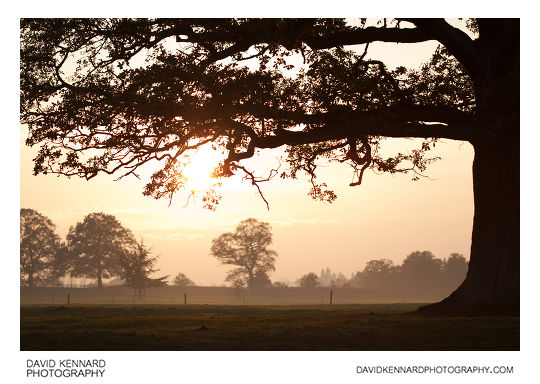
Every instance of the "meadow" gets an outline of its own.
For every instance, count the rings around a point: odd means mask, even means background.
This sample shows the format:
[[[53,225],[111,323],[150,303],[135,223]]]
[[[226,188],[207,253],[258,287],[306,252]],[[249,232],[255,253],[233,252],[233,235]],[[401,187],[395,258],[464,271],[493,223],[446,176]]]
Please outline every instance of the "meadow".
[[[421,315],[414,311],[422,304],[402,303],[398,304],[270,305],[128,304],[42,304],[20,305],[21,351],[38,350],[205,350],[212,351],[235,350],[310,350],[317,351],[352,350],[519,350],[519,317],[445,317]]]

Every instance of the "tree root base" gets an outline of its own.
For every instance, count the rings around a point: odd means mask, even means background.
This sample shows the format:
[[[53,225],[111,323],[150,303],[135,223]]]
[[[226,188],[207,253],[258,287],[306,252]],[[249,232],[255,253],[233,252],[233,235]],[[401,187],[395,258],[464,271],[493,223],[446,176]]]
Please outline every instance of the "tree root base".
[[[439,302],[420,307],[417,311],[417,313],[425,315],[442,316],[520,316],[519,299],[517,302],[513,301],[506,303],[500,302],[495,304],[475,302],[461,298],[452,295],[447,298]]]

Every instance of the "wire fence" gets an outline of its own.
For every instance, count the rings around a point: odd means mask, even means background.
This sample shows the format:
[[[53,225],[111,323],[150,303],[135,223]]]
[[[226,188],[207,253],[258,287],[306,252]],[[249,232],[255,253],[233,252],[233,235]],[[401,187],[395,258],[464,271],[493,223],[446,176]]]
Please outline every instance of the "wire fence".
[[[169,286],[146,288],[140,292],[126,286],[100,287],[63,286],[61,287],[21,287],[20,301],[21,305],[32,304],[152,304],[245,305],[302,305],[325,304],[362,304],[385,303],[425,303],[438,301],[447,296],[451,292],[443,291],[374,289],[345,287],[337,288],[322,287],[312,288],[288,287],[276,287],[255,289],[224,287],[206,287],[202,286],[176,287]]]

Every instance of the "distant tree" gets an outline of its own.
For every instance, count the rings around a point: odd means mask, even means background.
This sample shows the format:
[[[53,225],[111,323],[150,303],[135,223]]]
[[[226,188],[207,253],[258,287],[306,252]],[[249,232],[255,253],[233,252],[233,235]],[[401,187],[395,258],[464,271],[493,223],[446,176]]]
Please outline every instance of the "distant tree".
[[[319,277],[320,285],[323,286],[331,286],[332,284],[332,274],[331,270],[327,267],[326,269],[321,269],[320,278]]]
[[[55,232],[55,226],[50,219],[34,210],[24,208],[20,210],[20,267],[21,283],[25,285],[32,286],[57,282],[65,269],[64,262],[65,260],[62,245],[57,234]]]
[[[169,275],[158,278],[150,278],[149,275],[157,271],[157,270],[153,268],[157,260],[157,256],[154,257],[150,256],[151,249],[146,247],[142,239],[141,241],[135,243],[134,249],[130,252],[125,252],[121,254],[120,262],[121,268],[121,276],[125,281],[127,285],[137,290],[140,299],[144,288],[154,286],[162,286],[166,285],[166,280]]]
[[[429,251],[414,251],[406,257],[402,264],[401,269],[404,277],[410,287],[425,288],[432,288],[436,286],[440,279],[442,270],[443,262],[442,260],[437,258]]]
[[[272,283],[269,277],[265,271],[259,270],[255,273],[253,280],[252,281],[252,287],[257,288],[262,288],[272,286]]]
[[[136,242],[131,231],[123,227],[120,223],[114,216],[103,213],[91,213],[86,216],[83,221],[70,228],[67,237],[67,246],[72,258],[71,275],[77,277],[96,277],[98,287],[102,287],[103,284],[102,279],[121,274],[120,258],[135,248]]]
[[[279,288],[284,288],[289,286],[285,283],[283,282],[279,282],[277,281],[272,283],[272,287]]]
[[[350,281],[350,286],[355,287],[363,287],[364,285],[364,280],[363,273],[359,271],[356,271],[358,272],[352,274]]]
[[[300,287],[305,288],[312,288],[320,286],[320,283],[319,278],[314,272],[310,272],[310,273],[303,275],[298,281]]]
[[[173,286],[181,287],[192,286],[196,284],[183,273],[178,273],[175,277],[172,283]]]
[[[228,280],[231,282],[231,286],[236,289],[244,288],[246,284],[245,280],[241,278],[239,278],[235,280],[234,279]],[[226,285],[221,285],[224,286]],[[239,291],[241,291],[240,289]]]
[[[336,276],[334,273],[331,283],[331,286],[334,287],[342,287],[348,284],[349,282],[345,275],[343,273],[339,272]]]
[[[51,286],[60,284],[60,279],[65,276],[69,269],[72,261],[71,256],[68,250],[67,245],[65,242],[60,241],[57,243],[55,255],[50,264],[49,263],[50,269],[43,282],[46,286]]]
[[[452,253],[445,261],[443,265],[443,272],[450,283],[454,286],[453,288],[457,287],[461,282],[465,279],[468,268],[468,262],[462,254],[456,253]]]
[[[394,271],[396,267],[395,266],[392,260],[386,259],[379,259],[377,260],[371,260],[366,263],[366,267],[364,268],[364,272],[369,273],[390,273]]]
[[[268,272],[275,270],[276,252],[267,248],[272,242],[271,226],[267,223],[261,222],[253,218],[249,218],[240,222],[237,226],[234,232],[224,233],[212,241],[211,251],[211,255],[219,259],[222,264],[230,265],[234,265],[238,267],[230,271],[225,280],[231,282],[235,286],[244,286],[253,287],[256,282],[256,275],[263,273],[267,276]]]
[[[395,266],[392,260],[386,259],[379,259],[377,260],[371,260],[367,262],[361,276],[362,285],[366,287],[378,288],[387,287],[385,288],[396,285],[397,275],[399,271],[399,267]]]

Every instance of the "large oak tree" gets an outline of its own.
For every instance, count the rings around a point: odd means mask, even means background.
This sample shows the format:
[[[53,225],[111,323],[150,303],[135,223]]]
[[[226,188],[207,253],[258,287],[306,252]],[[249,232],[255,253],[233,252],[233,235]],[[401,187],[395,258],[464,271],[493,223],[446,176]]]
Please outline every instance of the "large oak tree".
[[[21,121],[29,126],[28,145],[41,145],[34,167],[34,173],[57,173],[91,178],[101,173],[136,174],[139,167],[155,160],[162,161],[143,192],[149,196],[170,198],[185,183],[181,171],[190,150],[211,142],[227,154],[215,173],[225,176],[241,172],[256,185],[269,176],[246,168],[242,162],[259,150],[287,146],[289,169],[281,175],[294,178],[299,170],[310,174],[313,198],[333,200],[336,195],[315,177],[318,157],[350,163],[357,177],[352,185],[360,184],[365,170],[421,173],[432,159],[426,156],[438,138],[468,141],[474,146],[473,181],[475,209],[469,269],[464,283],[446,299],[423,310],[453,313],[519,313],[519,19],[480,19],[468,21],[475,38],[441,19],[384,20],[374,25],[364,20],[318,19],[26,19],[21,21]],[[370,42],[415,43],[435,40],[441,44],[430,63],[418,70],[388,69],[381,61],[365,59]],[[408,153],[385,158],[379,149],[385,137],[424,138],[421,148]],[[290,57],[301,57],[303,70],[297,71],[297,76],[285,76],[283,69],[290,69]],[[211,193],[203,197],[210,208],[218,202],[218,196]]]
[[[32,209],[22,208],[20,211],[20,266],[21,284],[32,286],[47,284],[54,284],[64,275],[67,260],[66,260],[64,247],[60,240],[59,236],[55,233],[56,227],[49,218]]]
[[[124,271],[122,264],[122,260],[129,260],[129,255],[136,255],[137,243],[131,231],[122,226],[115,216],[99,212],[86,215],[83,221],[71,226],[66,237],[68,250],[71,260],[70,272],[72,276],[96,278],[98,288],[103,286],[103,278],[122,275]]]
[[[268,248],[272,242],[271,226],[265,222],[261,222],[253,218],[249,218],[242,221],[237,225],[234,231],[225,233],[212,240],[211,255],[219,259],[222,264],[235,266],[237,267],[229,271],[225,280],[230,282],[236,287],[242,287],[246,285],[250,288],[261,287],[272,285],[268,277],[268,273],[275,270],[276,252]]]

